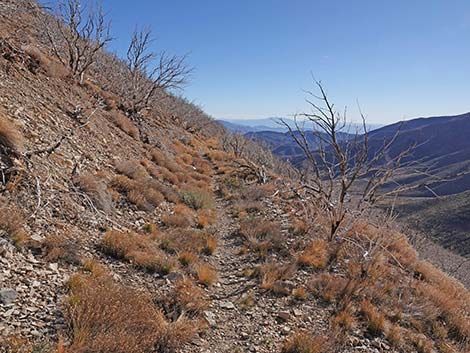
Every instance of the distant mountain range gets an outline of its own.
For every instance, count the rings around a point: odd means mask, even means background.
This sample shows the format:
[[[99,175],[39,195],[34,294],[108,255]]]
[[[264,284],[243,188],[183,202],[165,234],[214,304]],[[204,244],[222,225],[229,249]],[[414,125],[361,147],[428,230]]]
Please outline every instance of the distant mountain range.
[[[427,173],[418,175],[408,168],[393,181],[394,185],[409,185],[417,183],[425,183],[430,187],[420,189],[401,197],[397,202],[396,208],[401,218],[416,229],[425,233],[442,245],[463,255],[470,255],[470,124],[470,112],[461,115],[419,118],[376,128],[369,133],[369,144],[371,153],[377,150],[400,129],[398,137],[386,157],[391,158],[416,143],[417,147],[413,149],[408,159],[419,163],[421,169],[425,168]],[[273,124],[273,119],[258,119],[254,120],[239,120],[226,122],[225,126],[232,131],[238,131],[270,148],[274,154],[299,166],[305,157],[300,149],[285,128]],[[306,136],[313,150],[317,145],[316,133],[307,131]],[[434,177],[451,178],[451,181],[431,181]],[[343,133],[341,137],[346,140],[350,135]],[[286,120],[292,126],[296,126],[292,120]]]
[[[229,130],[233,132],[245,133],[260,132],[267,132],[265,131],[283,133],[288,132],[288,128],[281,122],[281,120],[288,124],[292,129],[296,129],[296,124],[293,119],[280,117],[269,117],[271,118],[249,119],[221,119],[217,120]],[[352,124],[347,128],[354,132],[357,129],[362,129],[362,124]],[[368,124],[367,126],[368,130],[374,130],[384,125],[378,124]],[[312,129],[312,124],[307,122],[305,126],[306,130]],[[303,123],[299,119],[299,124]]]

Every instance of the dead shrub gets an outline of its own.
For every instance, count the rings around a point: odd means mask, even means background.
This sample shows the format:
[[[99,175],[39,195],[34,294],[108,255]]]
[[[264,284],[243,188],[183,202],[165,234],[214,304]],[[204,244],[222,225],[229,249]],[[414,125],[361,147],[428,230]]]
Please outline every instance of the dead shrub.
[[[284,342],[281,349],[281,353],[324,353],[328,351],[327,342],[326,338],[322,336],[312,336],[305,332],[296,332]]]
[[[278,251],[283,249],[283,240],[281,230],[281,226],[279,222],[272,222],[265,219],[255,218],[249,218],[241,221],[240,224],[239,234],[243,237],[248,247],[259,252],[260,256],[266,256],[268,252],[276,250]]]
[[[8,237],[12,240],[14,244],[18,246],[23,246],[28,244],[29,238],[25,231],[23,226],[25,222],[23,214],[16,206],[11,205],[9,206],[0,206],[0,231],[5,232]]]
[[[182,278],[177,280],[173,289],[170,294],[171,302],[179,317],[183,312],[192,317],[201,314],[209,305],[209,300],[203,290],[196,285],[193,280],[187,277]]]
[[[46,261],[53,262],[61,262],[69,264],[75,264],[75,265],[80,263],[78,252],[79,245],[77,241],[69,236],[57,234],[49,236],[43,241],[42,245],[44,257]]]
[[[299,254],[297,258],[298,263],[302,266],[312,267],[318,269],[324,269],[327,265],[329,261],[329,251],[328,244],[325,240],[321,239],[315,239],[308,245],[306,249]]]
[[[101,179],[93,175],[81,175],[76,180],[79,187],[88,195],[95,206],[106,213],[110,213],[114,210],[114,206],[112,196],[108,191],[107,184]]]
[[[211,209],[201,209],[197,211],[197,223],[199,228],[205,228],[209,226],[214,224],[217,220],[217,214],[215,210]]]
[[[308,284],[309,289],[315,294],[319,296],[324,300],[328,302],[333,302],[338,300],[346,287],[348,283],[347,279],[338,275],[327,273],[323,273],[319,275],[314,277]]]
[[[213,197],[211,193],[203,189],[187,189],[180,192],[180,196],[182,201],[187,205],[195,210],[213,208],[214,206],[214,201]]]
[[[258,269],[257,273],[261,280],[260,287],[266,290],[276,292],[276,288],[281,288],[282,286],[281,282],[290,278],[294,275],[295,271],[295,266],[288,264],[281,264],[272,262],[261,265]],[[289,294],[288,292],[284,294]]]
[[[150,272],[154,272],[165,275],[169,273],[177,267],[176,261],[172,258],[161,251],[155,250],[151,252],[147,251],[132,251],[126,254],[126,258],[131,262],[137,267],[145,270]]]
[[[144,167],[139,163],[135,161],[122,161],[116,164],[116,170],[121,174],[123,174],[128,177],[132,179],[137,181],[142,180],[146,181],[145,180],[149,179],[150,175],[149,175]]]
[[[111,117],[113,122],[123,131],[130,136],[137,140],[141,139],[140,138],[140,134],[138,129],[130,119],[122,113],[119,111],[115,110],[111,112]]]
[[[385,316],[381,313],[379,311],[369,300],[363,300],[361,304],[361,312],[366,320],[368,332],[373,335],[378,336],[385,332]]]
[[[71,288],[65,312],[65,316],[71,331],[70,335],[71,339],[70,350],[76,352],[101,352],[138,353],[152,351],[157,344],[165,342],[166,330],[168,325],[162,313],[153,305],[151,297],[147,294],[133,289],[115,284],[108,278],[83,277],[81,285]]]
[[[10,121],[6,118],[0,115],[0,145],[15,153],[23,153],[25,149],[24,148],[24,140],[23,136],[19,130],[15,125],[15,124]]]
[[[343,310],[339,312],[339,313],[332,317],[332,323],[333,327],[338,327],[344,330],[349,330],[353,329],[356,325],[356,321],[354,316],[351,314],[349,310]]]
[[[181,251],[178,255],[178,260],[182,266],[188,267],[189,266],[197,262],[198,258],[193,252],[187,251]]]
[[[218,278],[216,270],[210,265],[206,263],[202,263],[197,266],[195,271],[197,280],[200,284],[202,284],[206,286],[210,286],[216,282]]]

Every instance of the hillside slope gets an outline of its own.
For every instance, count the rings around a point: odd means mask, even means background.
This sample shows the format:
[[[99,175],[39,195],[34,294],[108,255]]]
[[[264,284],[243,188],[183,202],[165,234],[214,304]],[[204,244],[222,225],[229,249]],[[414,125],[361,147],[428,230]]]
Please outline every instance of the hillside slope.
[[[470,255],[470,191],[466,191],[455,195],[451,195],[439,198],[419,198],[405,199],[401,200],[397,206],[398,213],[402,219],[410,224],[413,228],[418,229],[425,234],[438,243],[455,252],[462,255]]]
[[[170,95],[153,103],[137,123],[126,114],[126,99],[109,88],[98,63],[81,85],[52,56],[40,33],[43,13],[33,2],[0,0],[0,349],[7,352],[120,352],[125,353],[228,352],[464,352],[470,349],[470,294],[460,283],[420,258],[404,236],[380,220],[356,218],[337,238],[329,238],[327,216],[302,192],[296,180],[274,173],[275,159],[260,152],[256,158],[263,168],[252,158],[222,145],[227,133],[196,107]]]

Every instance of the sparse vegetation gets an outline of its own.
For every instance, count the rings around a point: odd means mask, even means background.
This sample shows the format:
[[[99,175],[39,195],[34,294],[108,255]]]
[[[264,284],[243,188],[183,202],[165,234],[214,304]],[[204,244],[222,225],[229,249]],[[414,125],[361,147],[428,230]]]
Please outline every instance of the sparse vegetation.
[[[82,276],[80,281],[75,281],[71,288],[67,303],[66,318],[70,326],[71,333],[71,351],[82,351],[139,353],[154,350],[157,346],[160,352],[171,352],[190,338],[195,332],[194,324],[189,321],[173,323],[167,322],[161,310],[155,307],[149,294],[141,291],[121,286],[112,282],[110,278],[106,277]]]
[[[6,118],[0,115],[0,147],[6,148],[8,150],[16,153],[20,153],[24,151],[24,139],[21,133],[14,123],[13,123]]]
[[[206,209],[214,207],[214,202],[212,194],[210,192],[200,188],[195,188],[193,189],[189,189],[181,191],[180,195],[183,202],[195,210]]]
[[[326,338],[319,336],[312,336],[305,332],[297,332],[287,339],[284,343],[281,350],[282,353],[323,353],[327,352]]]
[[[309,244],[306,249],[301,252],[298,256],[297,260],[300,265],[304,266],[308,266],[319,269],[323,269],[327,266],[329,259],[329,254],[328,243],[324,240],[320,239],[316,239]]]
[[[201,284],[205,285],[206,286],[210,286],[216,282],[218,278],[217,273],[211,265],[204,263],[202,263],[196,266],[196,273],[197,281]]]

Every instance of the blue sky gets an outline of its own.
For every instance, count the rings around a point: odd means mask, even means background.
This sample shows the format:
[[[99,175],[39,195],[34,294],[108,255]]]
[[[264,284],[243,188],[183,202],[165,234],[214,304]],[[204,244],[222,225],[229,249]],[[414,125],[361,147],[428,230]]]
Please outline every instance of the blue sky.
[[[340,107],[347,106],[353,119],[357,116],[356,99],[372,123],[386,123],[419,116],[454,114],[470,111],[470,0],[328,0],[203,0],[141,1],[103,0],[102,4],[112,19],[112,30],[116,40],[109,46],[113,51],[124,54],[129,37],[135,26],[150,25],[156,35],[155,50],[164,49],[176,54],[191,52],[189,62],[196,70],[192,81],[182,93],[199,104],[211,115],[218,118],[244,118],[286,116],[306,109],[303,90],[313,88],[310,74],[323,81],[333,101]]]

